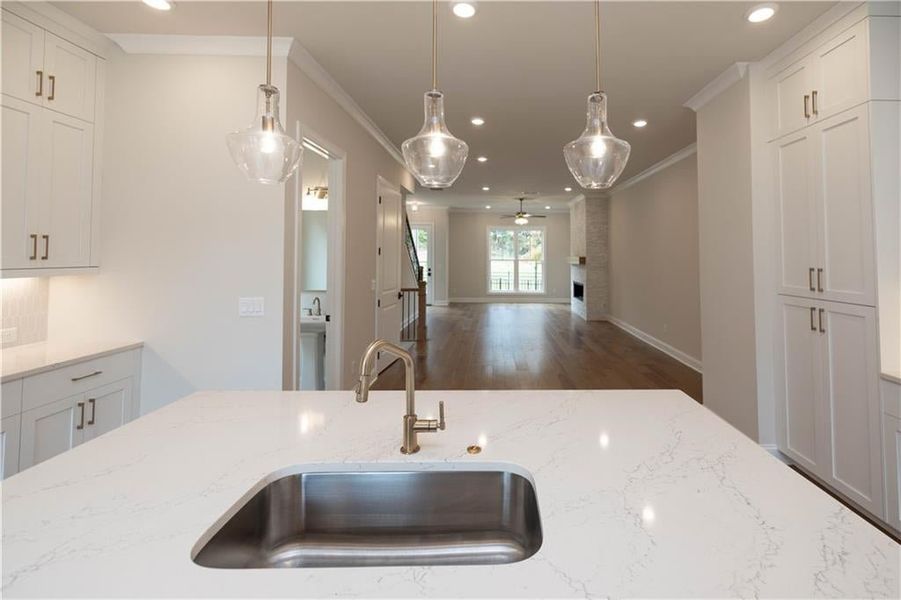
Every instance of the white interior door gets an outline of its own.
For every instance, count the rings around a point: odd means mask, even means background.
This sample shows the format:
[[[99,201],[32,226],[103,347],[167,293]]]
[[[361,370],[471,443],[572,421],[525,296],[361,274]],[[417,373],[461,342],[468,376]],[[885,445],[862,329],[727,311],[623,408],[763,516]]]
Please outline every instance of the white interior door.
[[[43,121],[44,110],[37,105],[4,95],[2,99],[2,267],[6,269],[13,268],[34,268],[42,266],[38,256],[38,244],[41,232],[41,220],[40,207],[42,203],[43,185],[41,179],[41,165],[47,160],[45,128]]]
[[[400,340],[401,320],[401,306],[400,302],[402,282],[401,277],[401,264],[403,213],[403,203],[399,189],[379,178],[378,189],[377,232],[377,276],[376,297],[377,301],[376,330],[377,337],[398,344]],[[379,371],[388,365],[393,359],[379,356],[377,367]]]
[[[432,224],[417,224],[411,226],[415,245],[419,262],[423,269],[426,283],[426,300],[428,305],[433,304],[434,296],[434,235],[434,229]]]
[[[44,72],[44,30],[39,27],[4,10],[2,14],[2,93],[36,104],[42,104],[47,76]]]

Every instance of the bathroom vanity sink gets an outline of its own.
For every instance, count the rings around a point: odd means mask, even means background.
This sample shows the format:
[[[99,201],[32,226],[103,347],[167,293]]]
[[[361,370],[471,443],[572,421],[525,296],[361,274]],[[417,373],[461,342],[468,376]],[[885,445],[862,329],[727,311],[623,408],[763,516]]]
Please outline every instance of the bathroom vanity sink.
[[[193,557],[198,565],[220,568],[275,568],[443,565],[485,565],[517,562],[532,556],[542,544],[542,531],[534,486],[526,477],[505,470],[481,471],[398,471],[308,472],[284,476],[268,483],[237,510]]]

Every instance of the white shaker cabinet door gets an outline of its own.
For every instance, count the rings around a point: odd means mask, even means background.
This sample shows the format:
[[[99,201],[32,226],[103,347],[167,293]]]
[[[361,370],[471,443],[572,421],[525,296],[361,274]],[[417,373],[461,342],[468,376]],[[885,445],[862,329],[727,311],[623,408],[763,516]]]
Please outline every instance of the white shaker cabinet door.
[[[2,269],[36,268],[40,266],[38,255],[41,226],[41,205],[44,188],[41,173],[45,156],[45,135],[44,110],[38,106],[3,94],[2,99],[2,166]]]
[[[826,478],[838,491],[876,516],[883,517],[883,478],[879,388],[879,366],[877,348],[876,312],[875,308],[824,302],[818,310],[818,329],[822,330],[823,346],[821,355],[824,391],[824,407],[827,411],[828,433],[826,450],[833,460]]]
[[[829,471],[826,467],[824,414],[820,402],[821,394],[819,349],[820,341],[816,308],[813,302],[800,298],[780,296],[777,308],[777,318],[775,376],[776,383],[778,444],[780,451],[811,472],[820,475]]]
[[[86,409],[84,441],[90,440],[119,427],[131,419],[132,393],[133,380],[129,378],[89,391],[85,393],[86,403]]]
[[[812,68],[809,60],[805,59],[789,66],[777,74],[770,80],[771,96],[775,102],[774,111],[774,117],[776,121],[773,137],[778,137],[805,127],[809,122],[812,115],[810,101],[812,73]]]
[[[885,467],[886,497],[887,502],[886,511],[886,520],[892,527],[901,533],[901,420],[885,413],[884,417],[884,438],[886,463]]]
[[[65,40],[47,32],[45,46],[46,92],[44,96],[45,106],[59,112],[90,122],[94,121],[95,88],[97,64],[97,58],[89,52]]]
[[[861,21],[816,50],[813,59],[813,75],[811,85],[811,110],[814,119],[824,119],[866,101],[868,96],[867,33],[867,21]]]
[[[38,105],[42,104],[46,89],[46,76],[43,65],[44,59],[44,30],[37,26],[3,9],[2,14],[2,93]]]
[[[18,472],[19,460],[20,429],[21,425],[21,415],[16,415],[0,419],[0,479],[4,479]]]
[[[50,403],[22,413],[22,419],[19,466],[21,470],[53,457],[78,445],[83,441],[85,422],[85,403],[83,393]]]
[[[817,220],[815,215],[814,168],[812,163],[814,142],[809,129],[774,142],[776,178],[777,260],[778,293],[806,296],[816,295],[817,239]]]

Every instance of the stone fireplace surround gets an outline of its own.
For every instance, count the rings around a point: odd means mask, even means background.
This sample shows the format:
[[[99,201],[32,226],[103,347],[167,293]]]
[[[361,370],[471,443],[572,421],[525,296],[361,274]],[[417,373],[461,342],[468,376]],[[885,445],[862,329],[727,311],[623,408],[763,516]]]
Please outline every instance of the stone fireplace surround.
[[[572,311],[586,320],[606,320],[608,312],[609,276],[608,270],[609,250],[609,198],[606,193],[587,192],[582,196],[576,198],[570,206],[571,248],[571,256],[585,256],[585,265],[570,265],[571,275],[570,295]],[[574,294],[574,283],[583,284],[583,297],[580,301]]]

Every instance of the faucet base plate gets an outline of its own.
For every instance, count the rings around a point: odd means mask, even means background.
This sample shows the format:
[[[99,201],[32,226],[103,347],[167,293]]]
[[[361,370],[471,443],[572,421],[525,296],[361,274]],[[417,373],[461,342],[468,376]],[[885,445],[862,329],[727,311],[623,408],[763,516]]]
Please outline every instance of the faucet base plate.
[[[419,452],[420,448],[418,444],[415,448],[410,451],[409,452],[406,448],[402,446],[400,449],[401,453],[406,454],[413,454]]]

